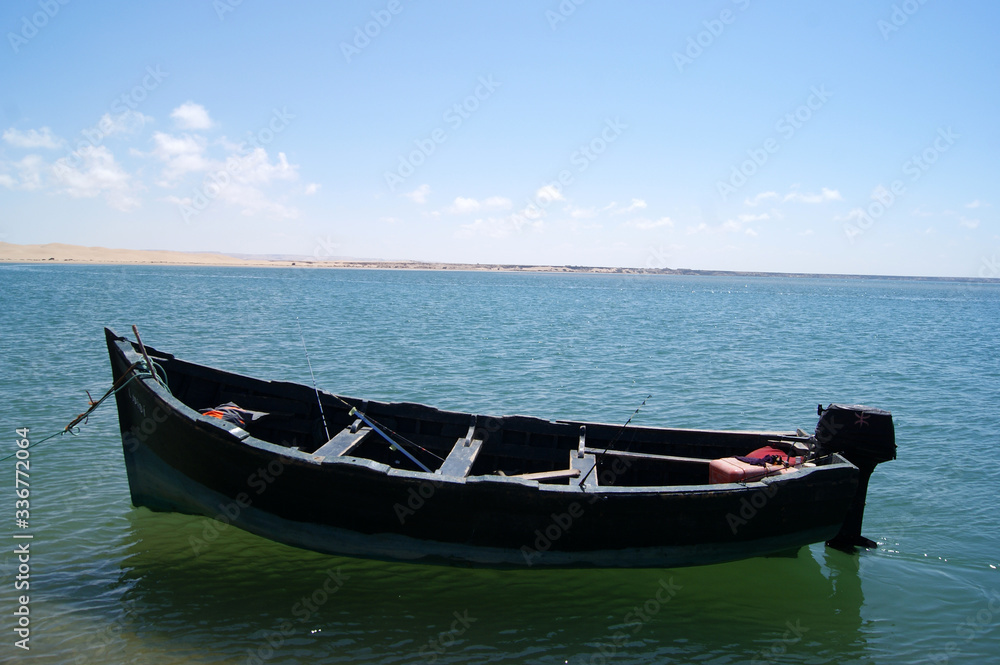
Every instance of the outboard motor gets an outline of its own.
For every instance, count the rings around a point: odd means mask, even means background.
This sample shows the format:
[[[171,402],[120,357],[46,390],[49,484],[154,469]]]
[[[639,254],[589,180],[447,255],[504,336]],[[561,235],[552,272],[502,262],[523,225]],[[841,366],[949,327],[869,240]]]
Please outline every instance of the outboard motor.
[[[839,453],[859,468],[860,474],[857,492],[838,535],[826,544],[838,549],[852,551],[855,546],[870,548],[877,546],[875,542],[862,536],[861,530],[868,486],[871,475],[878,463],[896,459],[896,446],[891,412],[859,405],[844,405],[832,404],[825,409],[820,404],[818,410],[819,420],[815,434],[819,454]]]

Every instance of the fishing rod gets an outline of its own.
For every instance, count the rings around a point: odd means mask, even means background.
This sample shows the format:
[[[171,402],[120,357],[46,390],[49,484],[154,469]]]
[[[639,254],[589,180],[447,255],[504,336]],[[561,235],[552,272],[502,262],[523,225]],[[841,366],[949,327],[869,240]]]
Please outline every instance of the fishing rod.
[[[582,486],[592,472],[596,469],[599,458],[611,450],[614,445],[619,439],[633,419],[646,404],[647,400],[651,398],[651,394],[649,394],[629,417],[619,430],[614,438],[595,458],[595,462],[580,481],[578,485]]]
[[[303,332],[299,319],[296,316],[296,321],[307,360],[307,362],[312,380],[315,395],[317,400],[326,438],[329,442],[330,437],[325,416],[316,381]]]
[[[349,415],[355,415],[389,443],[391,449],[399,451],[422,470],[431,474],[431,469],[421,462],[387,434],[373,421],[337,395],[332,396],[349,409]],[[306,343],[298,317],[295,318],[297,323],[310,372],[317,401],[327,440],[331,440],[317,385],[311,364]],[[430,452],[416,444],[412,444],[426,452]],[[400,439],[405,439],[397,434]]]

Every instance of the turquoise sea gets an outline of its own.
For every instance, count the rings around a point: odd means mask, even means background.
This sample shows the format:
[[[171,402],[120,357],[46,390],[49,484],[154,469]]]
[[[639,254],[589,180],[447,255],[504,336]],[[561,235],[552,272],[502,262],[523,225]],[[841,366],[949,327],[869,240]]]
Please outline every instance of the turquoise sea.
[[[0,663],[531,663],[565,665],[656,663],[1000,663],[1000,286],[940,282],[767,278],[35,265],[0,265],[0,353],[1,457],[16,453],[17,428],[29,428],[32,442],[60,430],[111,384],[102,326],[127,334],[136,323],[146,343],[191,360],[267,378],[311,382],[298,324],[302,326],[319,387],[346,394],[420,402],[466,411],[622,422],[651,394],[633,423],[736,429],[813,429],[817,403],[863,403],[893,411],[900,458],[875,470],[863,532],[880,547],[851,557],[818,544],[788,556],[685,569],[624,571],[499,571],[389,564],[318,555],[270,542],[205,518],[153,513],[130,505],[114,403],[109,401],[73,436],[60,436],[30,450],[30,527],[15,527],[15,458],[0,461],[0,539]],[[21,594],[30,595],[30,652],[15,646]],[[17,591],[18,547],[30,533],[30,591]],[[192,538],[211,543],[195,554]]]

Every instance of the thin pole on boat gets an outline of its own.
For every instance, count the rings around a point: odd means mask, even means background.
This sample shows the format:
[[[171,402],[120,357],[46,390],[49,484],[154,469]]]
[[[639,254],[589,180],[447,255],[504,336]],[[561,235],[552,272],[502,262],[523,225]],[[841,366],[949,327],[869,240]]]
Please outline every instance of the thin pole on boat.
[[[332,396],[346,406],[350,408],[349,415],[355,415],[389,443],[391,448],[399,451],[425,472],[432,473],[430,469],[385,433],[373,422],[362,413],[337,395]],[[314,389],[319,407],[327,440],[331,438],[329,433],[318,390],[302,328],[297,316],[296,319],[309,367]]]
[[[632,420],[646,404],[646,401],[651,398],[651,394],[647,395],[647,396],[623,425],[614,438],[605,448],[605,449],[596,455],[600,456],[603,455],[611,449],[620,437]],[[597,465],[595,460],[595,464],[591,467],[580,481],[578,485],[582,486],[592,472],[596,469]]]
[[[391,449],[397,450],[405,455],[409,460],[413,462],[425,472],[432,473],[430,469],[386,434],[355,407],[351,407],[349,415],[356,415],[362,421],[370,427],[390,444]]]
[[[299,330],[312,380],[315,393],[326,437],[328,441],[331,439],[328,429],[317,385],[311,364],[307,346],[299,319],[296,317],[297,326]]]

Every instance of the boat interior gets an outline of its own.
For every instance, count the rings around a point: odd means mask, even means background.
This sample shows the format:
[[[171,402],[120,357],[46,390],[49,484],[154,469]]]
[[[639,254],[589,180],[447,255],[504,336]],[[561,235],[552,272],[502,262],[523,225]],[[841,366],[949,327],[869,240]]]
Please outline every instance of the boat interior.
[[[244,418],[241,426],[254,438],[310,454],[319,464],[343,456],[363,458],[401,469],[425,471],[448,477],[500,475],[565,485],[651,487],[708,484],[710,460],[746,454],[765,445],[791,450],[809,441],[804,432],[791,434],[648,428],[606,424],[548,420],[524,416],[488,416],[446,411],[415,403],[387,403],[340,396],[320,391],[322,417],[315,389],[300,384],[261,380],[191,363],[146,346],[151,358],[162,368],[171,394],[194,411],[210,410],[229,403],[263,415]]]

